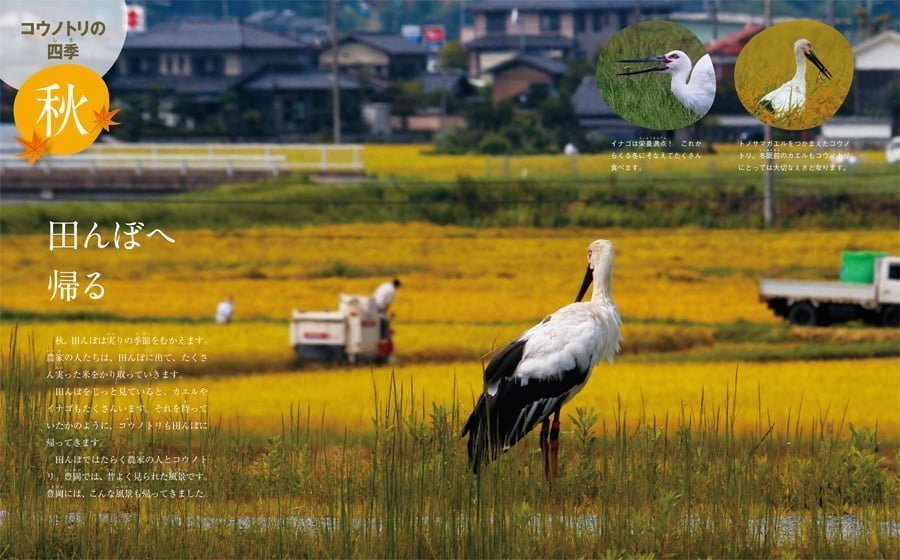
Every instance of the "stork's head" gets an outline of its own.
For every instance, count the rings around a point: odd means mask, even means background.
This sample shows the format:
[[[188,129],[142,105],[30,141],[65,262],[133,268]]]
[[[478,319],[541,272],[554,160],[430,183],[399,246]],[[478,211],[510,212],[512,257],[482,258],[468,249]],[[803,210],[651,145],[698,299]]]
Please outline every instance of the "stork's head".
[[[690,74],[692,67],[692,63],[687,54],[679,50],[674,50],[665,54],[642,58],[618,60],[615,62],[625,63],[648,62],[653,62],[658,63],[654,66],[638,70],[622,72],[616,73],[619,75],[631,75],[657,71],[673,74]]]
[[[665,56],[665,72],[671,74],[679,74],[683,73],[690,74],[692,67],[691,61],[688,55],[682,51],[678,50],[669,51]]]
[[[805,57],[813,63],[819,71],[821,75],[828,79],[829,79],[833,76],[817,56],[809,40],[805,39],[800,39],[794,42],[794,51],[799,61],[801,55]]]
[[[588,266],[580,289],[576,298],[576,302],[581,300],[586,293],[592,281],[596,283],[599,290],[608,295],[614,255],[614,248],[612,242],[603,239],[599,239],[589,244],[587,254]]]

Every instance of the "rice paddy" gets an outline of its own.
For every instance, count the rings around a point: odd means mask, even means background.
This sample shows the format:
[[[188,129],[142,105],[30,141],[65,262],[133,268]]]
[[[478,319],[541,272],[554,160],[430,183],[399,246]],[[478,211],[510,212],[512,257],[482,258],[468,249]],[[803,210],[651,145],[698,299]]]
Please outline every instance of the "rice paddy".
[[[836,278],[841,250],[866,249],[900,254],[900,240],[891,228],[812,230],[465,227],[418,223],[224,228],[203,227],[199,211],[190,227],[163,228],[178,241],[173,245],[148,242],[135,251],[47,251],[47,234],[3,235],[0,338],[16,342],[1,353],[0,557],[260,557],[897,557],[900,545],[897,469],[900,332],[855,325],[830,328],[791,328],[756,299],[760,277]],[[625,319],[623,352],[614,366],[600,366],[588,386],[564,411],[561,477],[551,490],[543,480],[536,441],[530,436],[478,479],[470,474],[458,428],[481,387],[482,357],[573,297],[583,268],[585,242],[602,235],[617,243],[613,293]],[[366,293],[395,274],[405,281],[394,305],[396,362],[377,368],[297,364],[287,340],[289,311],[334,308],[338,293]],[[48,380],[47,352],[162,352],[166,344],[114,342],[101,347],[70,339],[72,337],[192,337],[207,361],[184,366],[175,380]],[[60,465],[55,457],[80,457],[86,450],[50,448],[49,438],[95,437],[101,453],[197,454],[208,458],[201,466],[141,465],[141,491],[165,491],[179,475],[200,471],[204,477],[178,487],[205,495],[198,499],[50,499],[48,493],[66,481],[88,492],[133,468]],[[100,271],[107,295],[100,301],[50,302],[46,279],[51,270]],[[209,430],[174,435],[151,428],[50,432],[48,422],[71,419],[116,422],[208,421]],[[235,295],[235,323],[213,325],[214,305],[227,295]],[[116,397],[58,395],[54,388],[84,386],[118,390]],[[150,387],[182,393],[149,398],[129,396],[129,391]],[[97,364],[59,363],[63,371],[97,368]]]

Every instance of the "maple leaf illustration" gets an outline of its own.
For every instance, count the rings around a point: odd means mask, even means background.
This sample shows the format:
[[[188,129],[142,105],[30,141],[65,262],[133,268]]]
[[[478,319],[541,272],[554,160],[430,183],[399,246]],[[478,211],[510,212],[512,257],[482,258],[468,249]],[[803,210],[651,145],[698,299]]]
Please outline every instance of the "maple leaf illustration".
[[[15,155],[17,158],[27,158],[29,166],[33,165],[40,158],[48,154],[49,148],[48,143],[49,139],[41,139],[39,135],[35,132],[33,132],[33,137],[30,142],[20,137],[14,137],[22,145],[24,152]]]
[[[103,128],[107,132],[109,132],[111,126],[119,125],[121,123],[113,121],[113,117],[121,110],[119,108],[108,111],[106,105],[104,104],[99,111],[92,111],[94,115],[95,130],[98,126]]]

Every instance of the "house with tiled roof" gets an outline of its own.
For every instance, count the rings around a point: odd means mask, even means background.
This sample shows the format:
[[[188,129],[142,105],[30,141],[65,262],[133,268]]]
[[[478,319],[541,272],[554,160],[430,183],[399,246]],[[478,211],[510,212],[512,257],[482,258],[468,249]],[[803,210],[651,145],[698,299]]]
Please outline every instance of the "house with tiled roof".
[[[240,97],[229,101],[232,111],[236,102],[240,113],[255,112],[267,132],[271,134],[313,134],[326,127],[330,118],[331,74],[315,67],[318,47],[293,37],[271,32],[235,19],[188,18],[183,20],[164,22],[143,33],[128,33],[122,54],[108,79],[111,95],[120,106],[129,106],[129,101],[150,93],[158,97],[156,118],[165,126],[181,130],[214,129],[209,123],[222,118],[223,100],[227,95]],[[345,125],[352,128],[360,122],[359,87],[357,80],[341,74],[342,110]]]
[[[495,102],[524,95],[534,85],[543,85],[554,92],[560,80],[567,70],[567,66],[560,61],[544,57],[531,55],[518,55],[487,70],[487,74],[492,77],[492,100]]]
[[[577,116],[579,124],[590,136],[603,136],[618,139],[632,139],[638,137],[641,131],[639,127],[619,117],[608,105],[603,98],[596,84],[596,77],[592,75],[583,77],[572,97],[571,102]]]
[[[856,115],[883,116],[889,117],[895,134],[900,134],[900,117],[896,110],[897,96],[900,89],[900,33],[892,30],[886,30],[865,40],[854,46],[855,71],[851,96]],[[890,105],[890,95],[894,96],[894,106]]]
[[[427,62],[427,51],[424,46],[411,42],[399,35],[384,33],[354,32],[341,39],[337,45],[337,63],[340,68],[380,84],[396,80],[412,80],[426,70]],[[322,51],[317,58],[319,66],[327,69],[331,68],[334,55],[332,46]]]

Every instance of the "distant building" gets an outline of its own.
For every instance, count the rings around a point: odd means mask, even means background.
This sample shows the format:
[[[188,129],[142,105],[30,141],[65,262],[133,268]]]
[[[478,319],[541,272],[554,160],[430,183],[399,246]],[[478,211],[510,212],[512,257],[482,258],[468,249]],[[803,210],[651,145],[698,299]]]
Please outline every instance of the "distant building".
[[[156,117],[165,126],[188,130],[204,128],[213,131],[211,124],[222,118],[223,98],[230,91],[240,96],[240,111],[256,110],[263,119],[266,133],[313,133],[326,126],[321,115],[326,112],[330,115],[330,75],[314,67],[317,47],[294,38],[263,30],[235,19],[190,18],[160,24],[143,33],[127,35],[123,51],[108,80],[111,95],[120,105],[128,105],[129,97],[153,91],[158,97],[157,114],[144,117]],[[341,82],[347,98],[342,110],[347,115],[343,123],[351,129],[360,123],[358,96],[359,90],[356,80],[343,75]],[[227,130],[229,134],[242,135],[246,130]]]
[[[324,17],[305,17],[297,15],[292,9],[271,9],[269,10],[260,10],[246,17],[243,21],[248,24],[284,35],[296,38],[306,43],[324,48],[328,43],[328,25]]]
[[[473,26],[465,32],[469,39],[463,44],[470,54],[470,75],[479,77],[488,69],[517,55],[533,55],[559,59],[572,56],[591,57],[619,30],[638,21],[638,8],[642,19],[664,19],[670,15],[673,5],[670,1],[644,0],[640,2],[612,0],[482,0],[468,3],[466,8],[473,13]]]
[[[886,117],[833,117],[821,125],[820,132],[820,138],[826,140],[836,140],[849,141],[854,149],[882,149],[892,138],[891,119]]]
[[[231,79],[249,76],[267,65],[280,64],[312,66],[314,62],[315,47],[301,41],[257,28],[234,19],[187,19],[162,23],[143,33],[131,33],[127,35],[123,51],[115,66],[115,76],[133,78],[165,77],[166,82],[178,88],[178,82],[196,79]]]
[[[543,57],[528,55],[520,55],[501,63],[486,72],[493,77],[492,101],[496,102],[525,94],[533,85],[540,84],[546,85],[551,92],[555,92],[560,79],[566,72],[567,66],[559,61]]]
[[[332,79],[331,72],[318,69],[286,68],[269,68],[240,85],[240,90],[244,96],[261,114],[265,128],[286,135],[308,136],[324,130],[330,131],[332,115],[331,109]],[[360,86],[356,78],[342,73],[339,78],[342,120],[345,128],[352,132],[361,132],[361,104]]]
[[[637,126],[619,117],[605,102],[597,86],[595,76],[584,76],[582,80],[572,97],[571,102],[578,118],[579,124],[590,136],[604,136],[617,139],[629,139],[638,137],[641,129]]]
[[[717,84],[716,99],[710,113],[717,114],[737,115],[746,113],[736,93],[734,82],[734,70],[738,56],[744,47],[753,37],[765,28],[761,23],[747,23],[744,27],[724,37],[706,44],[705,46],[711,57],[715,69]]]
[[[399,35],[357,32],[349,34],[338,42],[338,65],[342,69],[382,85],[389,81],[414,79],[427,69],[427,51],[424,46],[411,42]],[[332,67],[333,47],[329,47],[320,53],[318,59],[319,66],[327,69]]]
[[[463,70],[453,68],[450,68],[431,73],[424,73],[415,79],[423,84],[423,93],[428,94],[441,91],[445,91],[460,100],[468,98],[478,93],[475,88],[470,82],[466,74]]]
[[[858,115],[889,116],[893,122],[892,126],[895,134],[900,134],[897,111],[896,99],[892,108],[889,102],[888,95],[900,96],[900,33],[891,30],[880,33],[854,46],[855,68],[852,93],[854,113]]]

